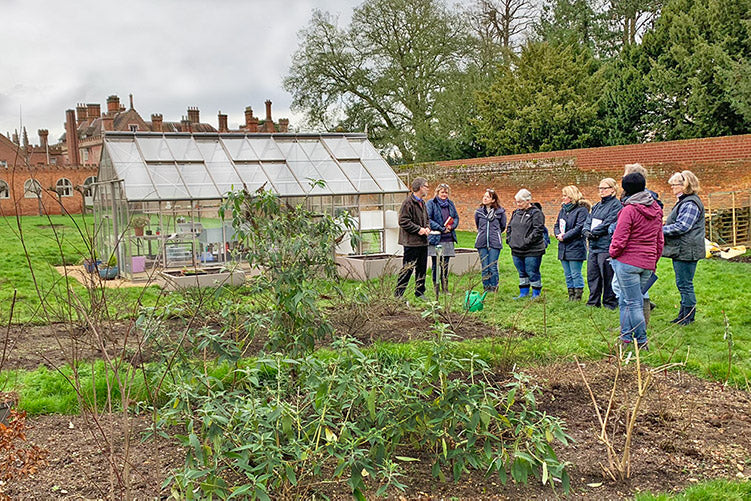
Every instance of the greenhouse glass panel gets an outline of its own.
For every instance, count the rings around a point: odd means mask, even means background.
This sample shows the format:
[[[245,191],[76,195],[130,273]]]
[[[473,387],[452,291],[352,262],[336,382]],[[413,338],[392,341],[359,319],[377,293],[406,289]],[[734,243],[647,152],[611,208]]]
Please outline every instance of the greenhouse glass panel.
[[[319,140],[299,140],[298,143],[308,158],[313,161],[330,160],[333,158]]]
[[[216,186],[221,194],[225,194],[230,191],[242,187],[243,181],[231,163],[227,160],[224,162],[207,162],[206,167],[210,174],[213,178]],[[238,164],[238,169],[240,169],[242,164]]]
[[[269,137],[265,137],[263,138],[248,138],[249,143],[258,156],[263,161],[284,161],[285,158],[275,141]]]
[[[218,139],[213,139],[211,140],[204,140],[196,141],[198,147],[206,163],[229,163],[229,160],[225,151]]]
[[[156,190],[147,171],[145,164],[141,162],[133,162],[127,163],[121,162],[116,165],[117,175],[124,180],[124,185],[128,188],[124,195],[130,200],[158,199],[159,195]]]
[[[352,182],[358,192],[380,192],[381,190],[377,183],[372,178],[368,172],[359,161],[341,161],[340,164],[342,169]]]
[[[280,144],[280,148],[285,156],[288,166],[296,178],[307,192],[318,195],[323,194],[330,194],[331,190],[329,186],[322,187],[318,185],[310,186],[316,181],[322,180],[326,181],[328,179],[318,171],[305,153],[301,145],[296,142],[287,141]]]
[[[190,163],[186,164],[178,164],[178,168],[187,187],[192,199],[212,199],[221,198],[222,194],[215,185],[206,167],[203,163]]]
[[[112,161],[117,163],[120,162],[142,162],[141,154],[140,153],[135,142],[126,140],[127,141],[117,140],[110,140],[106,142]]]
[[[352,160],[360,158],[360,157],[347,138],[341,137],[323,137],[322,140],[326,145],[336,159],[343,160]]]
[[[233,161],[255,161],[259,160],[259,156],[253,149],[248,141],[245,137],[228,137],[223,138],[223,142]]]
[[[152,137],[146,137],[136,136],[136,142],[141,150],[144,161],[173,161],[174,159],[171,151],[168,146],[166,139],[162,136]]]
[[[289,169],[285,162],[263,162],[262,166],[264,170],[268,175],[273,188],[279,196],[287,196],[304,195],[307,191],[302,188]]]
[[[174,159],[180,162],[202,161],[203,157],[200,152],[195,142],[192,137],[167,137],[167,144],[172,153]]]
[[[261,187],[265,182],[268,189],[272,189],[268,178],[262,169],[260,163],[254,162],[249,162],[245,163],[237,163],[236,168],[240,175],[241,180],[233,185],[235,190],[242,188],[244,182],[249,192],[251,192]],[[230,191],[228,188],[225,192]]]
[[[376,181],[384,191],[404,191],[406,188],[398,177],[384,160],[379,158],[380,159],[363,159],[362,162]]]
[[[147,169],[150,174],[160,199],[168,200],[190,199],[190,195],[184,185],[174,164],[148,164]]]
[[[312,161],[316,169],[320,174],[322,179],[326,181],[326,185],[332,193],[338,194],[347,193],[352,193],[357,191],[336,162],[329,159],[330,160]]]

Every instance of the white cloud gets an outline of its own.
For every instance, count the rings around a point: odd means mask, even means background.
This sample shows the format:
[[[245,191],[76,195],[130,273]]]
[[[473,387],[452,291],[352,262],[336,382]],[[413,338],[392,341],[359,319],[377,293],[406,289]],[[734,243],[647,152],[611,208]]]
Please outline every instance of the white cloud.
[[[291,98],[282,88],[282,81],[298,43],[297,33],[308,24],[313,8],[341,15],[344,20],[362,0],[220,0],[213,2],[202,0],[132,0],[126,3],[97,0],[66,2],[47,0],[0,0],[6,45],[0,64],[0,133],[12,132],[23,121],[33,143],[37,142],[36,129],[47,128],[54,139],[63,134],[64,111],[81,102],[100,103],[105,110],[107,96],[116,93],[127,107],[129,93],[134,94],[135,107],[147,121],[151,113],[162,113],[165,120],[178,122],[189,106],[199,106],[202,120],[216,125],[217,110],[228,114],[231,127],[243,122],[244,106],[252,106],[256,115],[265,116],[264,100],[273,100],[273,118],[289,117],[293,126],[300,124],[289,110]]]

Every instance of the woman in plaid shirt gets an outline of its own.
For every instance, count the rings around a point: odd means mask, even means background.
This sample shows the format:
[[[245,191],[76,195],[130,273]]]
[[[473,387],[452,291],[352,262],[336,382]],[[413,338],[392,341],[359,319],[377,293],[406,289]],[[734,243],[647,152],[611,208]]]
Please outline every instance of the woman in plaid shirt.
[[[676,284],[681,296],[680,311],[677,317],[670,322],[681,325],[687,325],[694,322],[697,300],[694,292],[693,281],[698,261],[705,257],[705,214],[704,207],[697,194],[699,190],[699,182],[697,178],[690,170],[673,173],[668,182],[672,191],[678,200],[669,215],[663,230],[665,241],[663,256],[672,258],[675,274]]]

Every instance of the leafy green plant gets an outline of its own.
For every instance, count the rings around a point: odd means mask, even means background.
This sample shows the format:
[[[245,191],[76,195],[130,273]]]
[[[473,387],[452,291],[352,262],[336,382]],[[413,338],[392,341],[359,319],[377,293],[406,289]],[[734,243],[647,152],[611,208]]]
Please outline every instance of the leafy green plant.
[[[416,460],[409,451],[428,451],[433,476],[458,480],[472,469],[496,474],[506,483],[509,473],[515,481],[527,482],[531,475],[552,486],[555,478],[568,490],[569,481],[564,462],[559,461],[551,445],[557,440],[566,443],[568,439],[561,422],[536,409],[536,389],[520,374],[510,382],[496,383],[489,377],[488,366],[473,355],[463,359],[453,355],[450,332],[445,324],[439,324],[427,354],[409,361],[364,354],[353,340],[342,337],[336,339],[329,353],[297,359],[279,353],[243,363],[237,359],[238,349],[230,338],[204,328],[194,333],[169,373],[168,400],[159,413],[161,425],[181,424],[187,432],[179,437],[188,451],[186,465],[170,479],[174,495],[185,499],[245,497],[263,499],[272,497],[309,497],[322,476],[345,480],[358,499],[371,487],[381,496],[391,489],[401,489],[402,464]],[[226,371],[205,363],[211,355]]]
[[[286,203],[273,193],[260,189],[253,193],[242,190],[229,193],[219,215],[231,214],[233,227],[244,245],[242,253],[252,267],[257,267],[263,270],[260,276],[253,282],[254,294],[268,294],[268,317],[263,323],[268,326],[269,348],[294,353],[304,352],[312,349],[316,341],[331,333],[331,326],[324,318],[317,302],[319,293],[310,285],[313,279],[319,277],[336,278],[335,249],[347,231],[354,235],[354,220],[345,212],[336,217],[314,213],[301,204],[293,206]]]

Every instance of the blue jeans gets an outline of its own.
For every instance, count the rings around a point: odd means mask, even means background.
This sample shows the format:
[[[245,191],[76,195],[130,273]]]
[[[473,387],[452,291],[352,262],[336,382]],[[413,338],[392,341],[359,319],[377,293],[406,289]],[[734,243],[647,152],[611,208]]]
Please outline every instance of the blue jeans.
[[[675,274],[676,285],[681,297],[681,305],[690,309],[696,306],[697,302],[693,285],[693,281],[698,261],[681,261],[673,259],[673,267]]]
[[[618,298],[620,308],[621,342],[631,342],[634,338],[640,346],[647,342],[646,326],[644,317],[642,288],[646,285],[653,271],[622,263],[614,258],[611,263],[620,288],[620,294]]]
[[[584,280],[581,272],[583,261],[560,260],[564,271],[567,288],[584,288]]]
[[[483,248],[478,248],[482,266],[482,278],[484,287],[497,287],[499,282],[498,264],[498,260],[500,253],[500,249],[488,247]]]
[[[541,288],[542,286],[540,270],[542,256],[530,256],[524,257],[512,255],[513,262],[519,274],[519,283],[520,287],[529,287],[530,285],[534,288]]]

